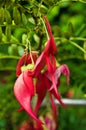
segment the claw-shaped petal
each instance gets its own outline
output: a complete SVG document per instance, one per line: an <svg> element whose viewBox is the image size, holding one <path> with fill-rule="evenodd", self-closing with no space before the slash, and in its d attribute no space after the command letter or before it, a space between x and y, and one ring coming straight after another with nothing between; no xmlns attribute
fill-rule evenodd
<svg viewBox="0 0 86 130"><path fill-rule="evenodd" d="M65 77L66 75L66 79L68 86L69 84L70 76L70 72L66 64L61 65L59 68L58 67L55 73L55 78L56 76L58 81L58 79L62 73Z"/></svg>
<svg viewBox="0 0 86 130"><path fill-rule="evenodd" d="M30 97L34 96L35 91L34 90L34 85L32 77L28 76L28 71L24 71L23 74L22 78L23 76L23 81L25 85L29 91L30 95L32 96Z"/></svg>
<svg viewBox="0 0 86 130"><path fill-rule="evenodd" d="M36 92L38 96L37 104L36 104L34 112L37 113L38 110L46 94L47 90L46 84L47 80L46 82L46 77L44 75L40 74L37 80L36 85Z"/></svg>
<svg viewBox="0 0 86 130"><path fill-rule="evenodd" d="M57 111L56 110L56 105L54 100L52 94L50 94L51 104L53 111L54 115L56 116Z"/></svg>
<svg viewBox="0 0 86 130"><path fill-rule="evenodd" d="M31 107L31 102L32 96L30 92L30 89L28 88L33 87L34 87L32 83L32 79L30 76L29 78L28 82L27 80L28 84L29 87L27 87L23 79L24 79L23 76L23 72L18 78L15 83L14 87L14 91L15 97L16 97L18 101L24 109L31 117L37 121L37 122L42 123L35 115Z"/></svg>
<svg viewBox="0 0 86 130"><path fill-rule="evenodd" d="M19 60L17 64L16 71L16 76L19 76L21 73L21 66L24 64L26 55L25 53Z"/></svg>
<svg viewBox="0 0 86 130"><path fill-rule="evenodd" d="M50 53L53 54L57 53L57 50L55 41L53 36L52 33L51 27L49 22L47 18L46 17L45 15L44 18L48 32L50 36L49 40L48 41L44 50L44 52L46 52L50 54Z"/></svg>
<svg viewBox="0 0 86 130"><path fill-rule="evenodd" d="M45 65L45 55L43 51L36 61L34 69L34 76L37 77L38 76Z"/></svg>

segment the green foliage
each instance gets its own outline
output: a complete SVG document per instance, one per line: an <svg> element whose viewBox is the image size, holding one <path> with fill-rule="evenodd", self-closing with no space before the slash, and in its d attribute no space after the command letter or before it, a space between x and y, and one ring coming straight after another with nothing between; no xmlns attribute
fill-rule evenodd
<svg viewBox="0 0 86 130"><path fill-rule="evenodd" d="M46 42L47 38L44 27L41 20L42 15L46 15L48 18L51 24L52 29L55 39L58 50L58 54L56 56L58 65L59 64L67 64L70 70L71 75L70 80L70 87L67 88L65 83L64 81L64 77L61 78L61 86L59 89L63 97L67 97L67 92L71 89L73 92L73 98L86 98L85 96L86 92L86 81L85 79L86 75L85 70L86 72L86 10L86 1L84 0L29 0L1 0L0 3L0 100L0 130L17 130L18 126L29 117L27 115L24 111L20 114L15 111L19 108L19 106L13 94L13 87L16 77L15 73L17 61L23 53L25 48L26 48L26 38L27 40L27 37L31 44L31 47L32 51L38 51L39 54L42 50L43 50L45 42ZM58 130L62 130L66 129L68 130L72 129L74 130L78 128L80 130L85 130L86 129L85 122L86 122L85 115L85 109L83 108L76 108L72 107L67 110L63 108L59 107L59 117L58 115L59 123ZM80 127L77 126L80 124ZM41 111L42 113L42 109L41 107ZM77 116L77 112L79 113ZM81 117L82 121L80 119Z"/></svg>

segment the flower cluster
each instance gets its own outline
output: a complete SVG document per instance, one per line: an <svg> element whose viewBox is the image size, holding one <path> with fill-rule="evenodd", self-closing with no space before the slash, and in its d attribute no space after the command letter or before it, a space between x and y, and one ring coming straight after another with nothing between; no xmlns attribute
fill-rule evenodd
<svg viewBox="0 0 86 130"><path fill-rule="evenodd" d="M55 55L57 52L57 50L53 35L52 34L51 28L49 23L46 17L44 15L44 20L46 24L47 30L49 34L49 38L44 49L40 55L39 57L37 54L38 53L26 54L26 53L22 56L18 62L16 70L16 74L18 77L15 83L14 88L14 93L17 99L21 106L20 110L24 110L33 118L39 123L43 123L42 122L41 120L37 118L37 113L39 108L42 103L45 96L47 92L49 93L51 102L54 112L55 115L56 113L56 107L54 101L54 97L57 99L62 106L66 107L64 103L62 101L60 95L58 91L58 87L60 86L60 77L62 73L65 77L66 75L67 83L68 85L69 83L69 79L70 73L68 68L67 65L64 64L59 67L56 66L56 60ZM32 103L31 105L32 99L35 95L36 93L38 97L36 105L34 109L32 109ZM32 64L31 55L34 62L34 67ZM34 82L35 79L35 84Z"/></svg>

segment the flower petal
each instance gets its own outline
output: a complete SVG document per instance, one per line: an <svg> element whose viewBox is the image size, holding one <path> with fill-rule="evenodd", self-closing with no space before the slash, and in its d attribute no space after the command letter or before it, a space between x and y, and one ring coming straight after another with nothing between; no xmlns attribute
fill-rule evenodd
<svg viewBox="0 0 86 130"><path fill-rule="evenodd" d="M34 90L34 85L32 77L28 76L28 71L24 71L23 74L23 81L25 85L28 89L31 96L34 96L35 91Z"/></svg>
<svg viewBox="0 0 86 130"><path fill-rule="evenodd" d="M18 101L27 113L38 122L41 123L43 123L37 118L32 110L31 105L31 101L32 97L30 92L28 88L25 84L24 80L23 79L23 72L18 78L15 83L14 88L14 94ZM33 87L32 82L28 81L28 84L31 86L29 87Z"/></svg>
<svg viewBox="0 0 86 130"><path fill-rule="evenodd" d="M36 85L36 93L38 94L38 98L36 106L34 111L36 114L45 96L47 91L46 82L47 82L46 77L42 74L40 74L37 80Z"/></svg>
<svg viewBox="0 0 86 130"><path fill-rule="evenodd" d="M61 65L59 68L58 67L55 73L55 77L57 77L57 81L60 76L62 74L68 78L66 79L68 86L69 84L70 76L70 72L66 64Z"/></svg>
<svg viewBox="0 0 86 130"><path fill-rule="evenodd" d="M55 77L54 74L56 70L56 62L55 61L54 62L52 60L50 61L49 57L48 56L46 56L46 61L47 63L46 63L48 67L48 71L47 72L45 72L46 77L48 77L49 80L51 80L52 84L48 90L50 91L50 90L54 89L57 94L59 93L57 92L56 80L55 80ZM53 58L53 60L55 60L54 56L50 57ZM52 62L51 61L52 61Z"/></svg>
<svg viewBox="0 0 86 130"><path fill-rule="evenodd" d="M55 96L55 97L64 108L68 107L62 102L61 97L57 89L57 94L53 88L52 91L49 92Z"/></svg>
<svg viewBox="0 0 86 130"><path fill-rule="evenodd" d="M52 34L52 33L49 21L48 20L45 15L44 18L47 28L48 32L50 36L48 43L47 43L44 51L47 52L54 54L57 53L56 42L55 44L54 38Z"/></svg>
<svg viewBox="0 0 86 130"><path fill-rule="evenodd" d="M51 103L54 115L56 116L57 111L56 110L56 105L53 98L51 92L50 95Z"/></svg>
<svg viewBox="0 0 86 130"><path fill-rule="evenodd" d="M17 64L16 70L16 74L18 77L21 73L21 66L24 64L26 55L24 52L24 54L19 60Z"/></svg>
<svg viewBox="0 0 86 130"><path fill-rule="evenodd" d="M49 88L47 88L50 93L51 94L55 96L55 97L59 102L62 106L66 107L66 106L62 101L60 95L58 91L58 87L60 84L60 79L59 78L57 79L58 78L53 75L55 74L51 75L50 74L47 70L45 73L46 78L47 77L51 84L47 86Z"/></svg>
<svg viewBox="0 0 86 130"><path fill-rule="evenodd" d="M54 56L54 55L47 56L46 54L46 61L48 72L51 74L55 72L56 68L56 60Z"/></svg>
<svg viewBox="0 0 86 130"><path fill-rule="evenodd" d="M45 65L45 55L43 51L40 56L38 58L35 64L34 71L34 76L37 77L38 76Z"/></svg>

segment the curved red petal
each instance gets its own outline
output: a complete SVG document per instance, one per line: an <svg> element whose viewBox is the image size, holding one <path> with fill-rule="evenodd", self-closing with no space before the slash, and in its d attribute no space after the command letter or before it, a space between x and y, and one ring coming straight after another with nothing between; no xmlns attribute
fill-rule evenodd
<svg viewBox="0 0 86 130"><path fill-rule="evenodd" d="M28 76L28 71L24 71L23 74L23 81L25 85L28 89L31 96L34 96L35 91L34 90L34 85L32 77Z"/></svg>
<svg viewBox="0 0 86 130"><path fill-rule="evenodd" d="M57 90L57 94L54 89L51 91L51 95L52 93L55 97L64 108L68 108L67 107L62 101L59 93Z"/></svg>
<svg viewBox="0 0 86 130"><path fill-rule="evenodd" d="M31 97L32 99L30 92L28 88L25 84L23 80L23 72L18 78L15 83L14 88L14 94L18 101L24 109L31 117L37 121L37 122L42 123L35 115L33 111L32 112L31 103Z"/></svg>
<svg viewBox="0 0 86 130"><path fill-rule="evenodd" d="M62 65L58 68L57 69L55 73L57 74L55 74L58 80L58 78L59 78L61 74L62 74L67 77L67 84L69 85L70 76L70 72L67 65L65 64Z"/></svg>
<svg viewBox="0 0 86 130"><path fill-rule="evenodd" d="M52 94L50 94L51 103L54 115L55 117L57 112L56 109L56 105L52 96Z"/></svg>
<svg viewBox="0 0 86 130"><path fill-rule="evenodd" d="M57 50L55 41L53 36L52 33L51 27L49 22L47 18L46 17L45 15L44 18L47 28L48 32L50 36L50 37L47 43L44 51L47 52L54 54L57 53Z"/></svg>
<svg viewBox="0 0 86 130"><path fill-rule="evenodd" d="M47 90L46 83L46 78L45 80L46 77L42 74L40 74L37 80L36 85L36 92L38 95L38 97L37 104L36 104L34 112L37 113L38 110L46 94Z"/></svg>
<svg viewBox="0 0 86 130"><path fill-rule="evenodd" d="M46 62L49 73L52 74L53 72L53 75L56 70L56 60L54 56L53 55L47 56L46 54Z"/></svg>
<svg viewBox="0 0 86 130"><path fill-rule="evenodd" d="M52 32L50 24L46 16L43 16L44 19L47 27L47 29L50 35L52 35Z"/></svg>
<svg viewBox="0 0 86 130"><path fill-rule="evenodd" d="M43 51L40 56L38 58L35 64L34 71L34 76L37 77L38 76L45 65L45 55Z"/></svg>
<svg viewBox="0 0 86 130"><path fill-rule="evenodd" d="M19 76L21 73L21 67L24 63L26 55L25 53L19 60L17 64L16 71L16 76Z"/></svg>

